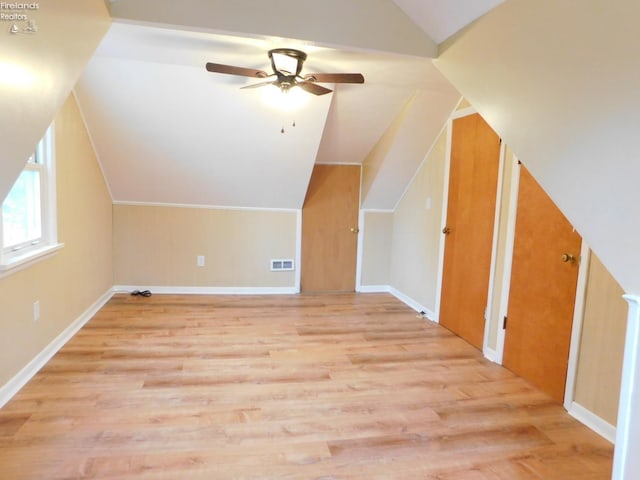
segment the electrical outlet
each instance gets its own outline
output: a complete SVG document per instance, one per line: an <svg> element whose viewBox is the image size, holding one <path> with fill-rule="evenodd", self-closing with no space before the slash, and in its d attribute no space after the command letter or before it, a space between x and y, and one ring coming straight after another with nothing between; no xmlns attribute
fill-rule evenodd
<svg viewBox="0 0 640 480"><path fill-rule="evenodd" d="M205 265L205 258L203 255L199 255L198 257L197 255L197 266L200 267L204 267Z"/></svg>
<svg viewBox="0 0 640 480"><path fill-rule="evenodd" d="M35 322L39 320L40 318L40 304L39 300L33 303L33 321Z"/></svg>

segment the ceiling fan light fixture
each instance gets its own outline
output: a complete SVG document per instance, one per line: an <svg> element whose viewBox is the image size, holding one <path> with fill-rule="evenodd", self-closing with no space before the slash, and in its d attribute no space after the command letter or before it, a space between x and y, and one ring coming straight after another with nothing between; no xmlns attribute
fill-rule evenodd
<svg viewBox="0 0 640 480"><path fill-rule="evenodd" d="M272 67L274 71L286 76L298 76L302 70L302 66L307 57L306 53L299 50L286 48L276 48L278 49L273 49L268 52L269 58L271 59Z"/></svg>
<svg viewBox="0 0 640 480"><path fill-rule="evenodd" d="M296 88L284 90L274 85L269 85L261 90L262 99L263 103L270 107L274 108L281 111L289 112L298 111L308 103L310 96L300 89Z"/></svg>

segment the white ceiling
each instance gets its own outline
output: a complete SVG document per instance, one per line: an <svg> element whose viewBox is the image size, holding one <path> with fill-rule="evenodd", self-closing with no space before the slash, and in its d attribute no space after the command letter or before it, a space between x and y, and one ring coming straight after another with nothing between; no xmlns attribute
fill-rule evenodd
<svg viewBox="0 0 640 480"><path fill-rule="evenodd" d="M116 19L76 86L76 93L114 201L121 202L267 208L301 208L314 163L363 163L390 126L398 119L410 99L420 98L420 113L409 116L412 125L402 128L395 147L385 151L383 165L362 203L370 208L393 208L460 96L433 65L431 57L389 53L399 46L375 51L349 45L348 35L356 35L348 29L340 49L312 38L292 40L261 35L232 35L200 26L167 25L164 18L153 18L155 23L143 23L139 17L145 0L122 0L113 4L123 12L129 5L137 18ZM361 72L365 77L365 85L326 85L335 92L324 96L308 95L308 104L294 113L284 113L261 103L262 89L240 90L242 86L254 83L252 79L205 72L206 61L269 70L268 49L284 46L301 49L309 53L302 72ZM458 30L462 16L453 17L448 10L438 10L435 16L445 14L452 18L443 24L449 31ZM375 0L381 15L388 17L397 7L389 0ZM418 9L422 2L397 2L405 12ZM195 10L211 7L209 2L191 0ZM496 0L468 0L468 4L489 6ZM394 23L407 22L407 31L413 23L401 13ZM427 36L412 50L419 51L432 40ZM216 0L216 4L239 8L238 4ZM359 27L358 38L374 35ZM427 32L420 16L414 23ZM168 9L176 2L165 2ZM163 11L159 6L153 14Z"/></svg>
<svg viewBox="0 0 640 480"><path fill-rule="evenodd" d="M505 0L392 0L399 7L438 44L442 42L460 30L504 1Z"/></svg>
<svg viewBox="0 0 640 480"><path fill-rule="evenodd" d="M26 160L34 150L58 111L64 103L90 57L109 27L110 17L103 1L99 0L58 0L54 2L40 2L37 12L33 12L38 26L38 35L8 33L11 22L1 21L0 88L0 202L5 198L25 164Z"/></svg>

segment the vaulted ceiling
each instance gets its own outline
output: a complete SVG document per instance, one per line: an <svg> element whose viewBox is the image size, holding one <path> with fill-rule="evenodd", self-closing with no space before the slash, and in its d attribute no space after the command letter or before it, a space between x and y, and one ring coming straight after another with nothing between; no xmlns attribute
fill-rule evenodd
<svg viewBox="0 0 640 480"><path fill-rule="evenodd" d="M141 0L111 1L112 26L82 74L75 90L114 201L121 202L271 208L301 208L314 163L362 164L373 157L382 164L361 201L364 208L393 209L460 96L431 62L437 50L429 31L438 39L448 36L496 4L496 0L467 0L465 8L453 9L440 1L375 0L327 1L323 5L275 0L260 2L246 0L177 2ZM365 85L326 85L334 92L320 97L304 93L306 104L295 111L284 111L265 104L265 89L239 89L257 79L208 73L203 66L209 61L270 71L267 50L279 47L299 48L309 54L302 73L359 72L365 76ZM376 153L376 146L394 124L395 147Z"/></svg>
<svg viewBox="0 0 640 480"><path fill-rule="evenodd" d="M61 0L39 3L37 36L5 34L0 60L0 199L5 197L28 156L81 75L76 92L115 202L129 202L299 208L314 162L375 163L375 177L366 178L364 208L393 208L458 96L450 80L515 151L627 291L640 292L639 224L640 201L637 135L640 114L638 89L640 40L635 24L640 12L638 0L586 0L578 6L574 0L325 0L319 2L280 0L82 0ZM312 97L306 107L295 114L296 127L288 127L293 118L267 109L235 79L205 73L203 65L208 60L266 69L265 51L271 46L298 46L309 52L308 71L361 71L368 81L363 85L340 85L327 97ZM103 35L105 39L94 56L93 52ZM114 28L104 36L112 18ZM438 72L430 64L435 55ZM286 123L286 134L277 133Z"/></svg>

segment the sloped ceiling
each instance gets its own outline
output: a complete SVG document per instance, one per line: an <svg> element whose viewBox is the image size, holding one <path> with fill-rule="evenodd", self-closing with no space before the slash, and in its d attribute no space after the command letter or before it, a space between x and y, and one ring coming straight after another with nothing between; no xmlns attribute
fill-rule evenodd
<svg viewBox="0 0 640 480"><path fill-rule="evenodd" d="M363 208L371 210L383 210L394 209L422 161L436 140L459 97L457 93L447 94L430 91L418 91L410 98L392 126L385 133L363 163Z"/></svg>
<svg viewBox="0 0 640 480"><path fill-rule="evenodd" d="M576 2L571 0L508 0L446 44L436 64L511 147L598 255L627 292L640 293L640 221L640 187L640 149L638 133L640 129L640 36L637 32L637 20L640 16L640 3L634 0Z"/></svg>
<svg viewBox="0 0 640 480"><path fill-rule="evenodd" d="M458 0L454 1L448 0L393 0L401 9L437 43L439 44L504 1L505 0Z"/></svg>
<svg viewBox="0 0 640 480"><path fill-rule="evenodd" d="M167 25L190 30L202 30L246 36L304 40L331 47L348 47L355 49L431 57L437 54L437 44L413 22L390 0L324 0L320 2L308 0L180 0L117 0L112 2L111 9L112 16L130 21ZM467 3L476 2L482 3L490 0L462 0Z"/></svg>
<svg viewBox="0 0 640 480"><path fill-rule="evenodd" d="M318 11L309 12L310 1L287 7L287 15L272 15L291 4L277 0L262 2L220 1L158 2L142 0L113 1L112 14L118 17L77 84L76 93L115 202L266 208L301 208L314 162L361 164L400 114L407 101L422 91L434 102L423 104L425 115L432 121L408 130L423 148L411 150L412 158L385 157L383 161L395 164L380 170L380 176L364 201L376 208L392 209L460 96L432 64L436 44L390 0L329 1ZM303 72L362 72L366 79L364 85L328 85L335 92L324 96L307 95L307 103L296 112L284 112L265 106L261 99L265 89L239 89L256 82L246 78L205 72L206 61L270 70L267 50L284 46L308 52ZM362 23L362 12L367 12L367 21Z"/></svg>
<svg viewBox="0 0 640 480"><path fill-rule="evenodd" d="M102 0L58 0L54 2L40 2L38 10L18 11L14 13L26 14L29 19L35 21L38 31L31 34L23 33L9 34L10 21L1 21L0 78L0 157L0 200L4 199L25 163L70 92L94 50L107 30L110 23L110 17ZM17 25L21 30L27 22L17 21ZM3 7L3 14L12 13L11 9Z"/></svg>
<svg viewBox="0 0 640 480"><path fill-rule="evenodd" d="M246 65L263 64L262 46L245 39L115 23L85 71L76 90L114 200L131 202L281 208L295 208L301 205L316 156L331 99L331 95L314 98L295 114L284 113L264 104L261 99L264 89L240 90L240 86L250 83L241 78L208 73L204 68L206 60L237 64L237 56L245 57Z"/></svg>
<svg viewBox="0 0 640 480"><path fill-rule="evenodd" d="M458 94L430 62L437 52L436 40L444 34L433 27L441 24L446 32L453 32L494 4L496 0L459 0L457 10L468 12L463 16L434 1L426 16L423 1L359 0L326 0L320 5L313 1L256 0L86 0L81 2L63 0L41 4L36 17L39 28L38 35L7 37L11 45L2 52L2 131L3 157L0 167L0 197L4 197L31 152L110 24L106 3L119 24L114 27L86 69L75 90L115 201L128 202L299 208L313 163L362 163L392 126L397 125L408 100L424 92L439 100L428 107L432 120L446 117ZM314 99L294 116L278 113L255 101L256 92L238 91L243 80L205 75L201 69L206 60L267 68L266 50L284 45L302 48L310 54L306 72L361 71L367 79L364 86L338 85L334 94ZM426 152L413 151L411 160L398 163L395 155L375 157L385 163L367 200L369 204L391 209L402 193L397 178L410 178ZM407 128L411 135L428 140L438 132ZM271 134L287 125L285 136ZM390 183L384 179L388 171L395 172ZM378 199L376 191L386 191Z"/></svg>

